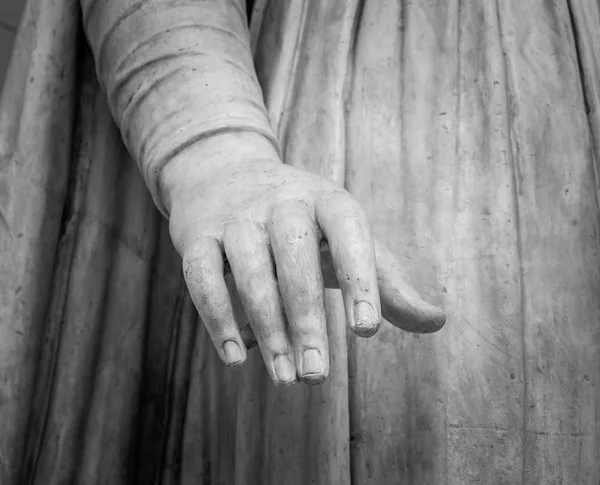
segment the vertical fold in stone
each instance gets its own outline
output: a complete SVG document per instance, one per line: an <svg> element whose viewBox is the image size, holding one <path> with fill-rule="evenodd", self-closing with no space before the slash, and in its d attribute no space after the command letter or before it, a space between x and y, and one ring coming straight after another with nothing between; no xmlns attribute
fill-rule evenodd
<svg viewBox="0 0 600 485"><path fill-rule="evenodd" d="M521 327L517 248L512 207L512 172L508 157L506 92L496 10L491 3L451 2L443 6L424 1L410 2L366 2L357 37L354 80L348 101L347 186L367 209L375 235L397 255L411 280L427 299L444 307L450 318L444 330L433 336L408 335L386 325L370 342L353 338L355 375L351 375L352 473L358 483L386 483L401 480L410 483L516 483L520 478L519 458L521 425ZM498 467L488 466L493 459Z"/></svg>
<svg viewBox="0 0 600 485"><path fill-rule="evenodd" d="M50 286L67 185L67 173L71 158L71 149L77 69L77 50L73 48L80 38L78 2L74 0L51 0L43 2L29 2L24 13L0 101L0 273L2 277L0 288L0 428L0 476L7 485L21 483L21 468L37 364L37 356L45 329L45 316L53 290Z"/></svg>
<svg viewBox="0 0 600 485"><path fill-rule="evenodd" d="M585 107L588 117L592 139L596 182L598 192L600 195L600 48L600 4L596 2L585 2L569 0L567 3L570 14L573 39L578 62L583 91ZM597 458L600 464L600 454ZM598 420L600 423L600 414Z"/></svg>
<svg viewBox="0 0 600 485"><path fill-rule="evenodd" d="M522 272L524 331L524 374L526 385L523 407L525 412L524 421L523 483L586 483L598 480L598 410L600 403L598 363L600 359L600 299L599 218L590 120L586 112L586 97L594 103L593 81L585 81L585 73L592 75L593 56L585 48L594 37L581 27L577 46L572 30L572 17L566 0L541 3L517 2L498 2L500 24L509 74L509 104L511 119L511 151L517 184L518 217ZM591 20L599 18L592 8L587 8ZM586 64L584 71L578 63L585 58Z"/></svg>
<svg viewBox="0 0 600 485"><path fill-rule="evenodd" d="M86 183L73 184L69 199L68 228L60 245L57 277L62 270L68 275L64 293L64 302L52 302L60 311L56 316L60 338L56 352L56 373L50 375L52 391L48 397L47 416L33 483L56 484L71 481L83 483L129 483L134 476L136 461L132 448L137 428L137 404L139 400L150 267L155 248L158 215L136 166L129 157L110 115L104 96L98 88L90 57L85 56L82 94L79 99L80 126L73 175L87 178Z"/></svg>
<svg viewBox="0 0 600 485"><path fill-rule="evenodd" d="M522 430L525 377L523 371L523 292L521 276L520 231L515 196L517 192L510 138L511 108L508 97L509 85L497 6L493 3L460 2L458 14L457 104L456 156L453 170L450 174L452 227L446 226L446 236L452 241L445 265L449 276L446 287L453 304L448 311L455 315L449 336L446 371L448 456L447 471L450 483L520 483L522 469L521 456L523 444ZM443 157L437 163L446 166Z"/></svg>

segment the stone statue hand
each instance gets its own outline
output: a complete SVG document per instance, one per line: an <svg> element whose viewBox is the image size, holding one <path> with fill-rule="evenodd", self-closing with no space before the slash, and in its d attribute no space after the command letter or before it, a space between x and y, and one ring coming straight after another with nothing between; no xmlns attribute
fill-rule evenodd
<svg viewBox="0 0 600 485"><path fill-rule="evenodd" d="M161 190L170 212L170 232L175 245L182 257L184 274L191 296L221 358L230 366L244 363L247 352L242 330L234 318L232 296L241 302L269 373L276 384L290 384L300 379L312 383L322 382L329 373L329 355L324 303L324 287L341 288L349 328L358 336L369 337L376 333L383 318L399 328L412 332L426 333L438 331L445 323L445 313L421 299L415 290L404 280L399 264L391 253L373 239L365 213L349 193L315 174L281 163L270 143L261 136L247 133L218 135L202 143L198 151L188 150L168 165L161 175ZM230 269L235 284L233 296L228 289L225 273Z"/></svg>

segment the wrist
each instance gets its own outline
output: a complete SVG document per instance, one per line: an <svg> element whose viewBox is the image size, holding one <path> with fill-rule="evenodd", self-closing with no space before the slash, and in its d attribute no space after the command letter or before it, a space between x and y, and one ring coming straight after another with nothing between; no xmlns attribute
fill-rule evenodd
<svg viewBox="0 0 600 485"><path fill-rule="evenodd" d="M163 213L168 217L174 200L181 194L186 194L192 191L201 193L208 190L212 185L219 184L243 170L251 165L262 164L268 165L281 163L281 159L274 141L265 135L250 131L231 131L212 135L189 146L179 152L156 174L157 204Z"/></svg>

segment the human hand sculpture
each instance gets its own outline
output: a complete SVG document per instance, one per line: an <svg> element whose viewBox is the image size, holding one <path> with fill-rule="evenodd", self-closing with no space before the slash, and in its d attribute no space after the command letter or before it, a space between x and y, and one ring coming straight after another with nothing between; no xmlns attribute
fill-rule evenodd
<svg viewBox="0 0 600 485"><path fill-rule="evenodd" d="M329 354L324 302L324 287L341 288L349 327L357 336L368 337L376 333L383 317L395 326L412 332L427 333L439 330L446 320L443 312L423 301L412 287L405 282L398 263L391 253L373 239L366 216L357 201L346 191L312 173L281 163L271 144L262 136L250 133L240 134L232 133L218 136L181 155L165 169L162 180L162 191L170 212L170 232L176 248L183 258L184 274L191 296L221 358L228 365L242 364L247 356L241 325L234 318L232 302L225 279L226 263L230 266L238 295L259 345L266 366L275 383L288 384L300 379L313 383L324 381L329 371ZM207 176L206 167L212 157L219 157L219 177ZM203 164L195 163L194 157L201 157Z"/></svg>
<svg viewBox="0 0 600 485"><path fill-rule="evenodd" d="M184 274L190 293L222 359L232 366L245 360L246 349L224 278L228 261L236 288L268 369L275 383L293 383L298 377L309 382L321 382L330 372L324 304L324 286L341 287L350 328L361 337L375 334L383 317L399 327L414 332L436 332L446 321L442 312L424 302L404 280L398 263L387 249L374 242L363 209L346 191L311 173L283 164L277 153L275 139L254 68L243 1L198 0L124 0L109 2L81 0L85 30L96 64L98 78L127 148L138 164L158 208L169 218L172 239L184 262Z"/></svg>

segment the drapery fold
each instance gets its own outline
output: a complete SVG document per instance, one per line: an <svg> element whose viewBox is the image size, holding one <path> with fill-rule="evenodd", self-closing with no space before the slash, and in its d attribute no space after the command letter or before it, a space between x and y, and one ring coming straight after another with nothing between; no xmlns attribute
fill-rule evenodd
<svg viewBox="0 0 600 485"><path fill-rule="evenodd" d="M332 377L320 387L273 388L256 351L241 370L222 366L187 294L165 220L159 215L114 126L81 31L81 14L76 0L31 0L26 8L2 97L0 121L0 484L253 484L596 483L600 477L600 285L597 164L598 158L598 108L600 8L596 2L482 2L374 1L256 2L251 29L256 68L272 125L281 143L284 161L317 172L350 190L368 211L375 235L396 253L416 287L431 301L445 307L450 319L439 335L413 336L387 326L373 339L363 340L347 335L338 291L326 290Z"/></svg>

